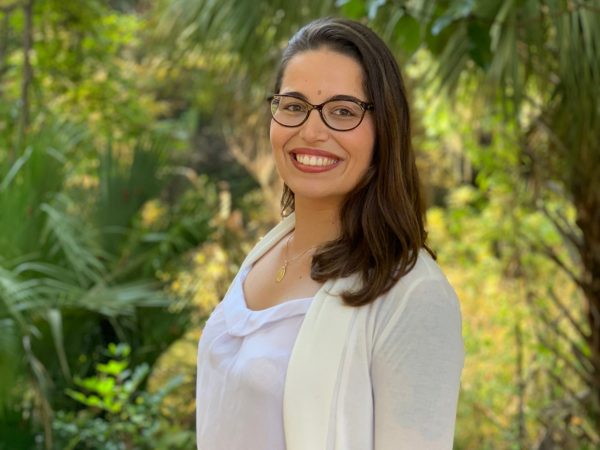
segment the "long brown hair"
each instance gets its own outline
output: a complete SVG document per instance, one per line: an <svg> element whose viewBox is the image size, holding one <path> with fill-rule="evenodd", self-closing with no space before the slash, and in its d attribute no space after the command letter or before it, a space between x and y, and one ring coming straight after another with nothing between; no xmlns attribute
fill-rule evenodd
<svg viewBox="0 0 600 450"><path fill-rule="evenodd" d="M423 216L424 210L414 153L411 142L410 114L403 79L394 57L383 41L369 28L357 22L339 18L325 18L316 20L306 25L291 38L283 54L275 84L275 94L280 91L283 75L289 61L298 53L325 48L350 56L359 63L363 70L364 88L370 102L374 104L375 142L371 165L361 182L346 196L340 212L341 236L320 247L312 258L311 278L319 282L358 273L362 281L361 289L341 294L345 304L359 306L369 303L388 290L414 267L420 250L427 247ZM285 185L281 201L282 215L286 216L295 210L294 193Z"/></svg>

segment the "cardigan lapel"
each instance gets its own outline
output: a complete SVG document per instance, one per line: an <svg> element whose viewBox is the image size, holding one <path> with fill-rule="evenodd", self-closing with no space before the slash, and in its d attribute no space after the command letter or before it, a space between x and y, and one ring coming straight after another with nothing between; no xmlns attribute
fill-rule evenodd
<svg viewBox="0 0 600 450"><path fill-rule="evenodd" d="M357 286L358 277L352 276L347 278L329 281L317 292L306 315L295 342L288 366L284 390L284 428L287 450L326 449L329 430L332 425L330 420L334 397L339 383L339 373L352 320L357 309L344 304L339 294L347 289L351 290Z"/></svg>

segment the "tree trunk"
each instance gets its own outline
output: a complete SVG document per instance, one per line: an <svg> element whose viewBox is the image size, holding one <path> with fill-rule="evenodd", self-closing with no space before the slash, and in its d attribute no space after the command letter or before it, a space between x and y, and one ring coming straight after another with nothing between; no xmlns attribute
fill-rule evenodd
<svg viewBox="0 0 600 450"><path fill-rule="evenodd" d="M520 448L526 448L527 434L525 412L525 408L526 402L525 398L526 392L526 385L524 363L524 347L520 319L515 326L515 340L517 355L516 379L518 400L517 415L517 434L518 444Z"/></svg>
<svg viewBox="0 0 600 450"><path fill-rule="evenodd" d="M580 252L583 265L582 288L587 304L587 318L590 332L588 342L591 353L590 361L593 367L591 393L594 416L600 427L600 198L599 193L600 185L588 192L586 198L576 198L575 203L577 210L577 224L582 231L583 245Z"/></svg>
<svg viewBox="0 0 600 450"><path fill-rule="evenodd" d="M11 5L10 7L0 8L0 14L2 14L2 23L0 26L0 99L3 95L2 86L3 86L2 81L3 76L7 69L6 58L8 50L10 16L15 6L16 5Z"/></svg>
<svg viewBox="0 0 600 450"><path fill-rule="evenodd" d="M24 20L23 45L23 50L24 56L21 89L21 112L19 124L17 152L21 152L23 149L26 135L30 120L30 103L29 94L31 82L33 77L30 59L30 55L33 44L33 10L34 0L27 0L23 6ZM13 148L10 159L15 160L15 150Z"/></svg>

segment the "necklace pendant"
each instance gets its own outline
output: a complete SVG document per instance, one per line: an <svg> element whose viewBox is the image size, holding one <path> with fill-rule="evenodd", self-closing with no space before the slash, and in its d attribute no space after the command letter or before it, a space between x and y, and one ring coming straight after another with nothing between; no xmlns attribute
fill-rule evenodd
<svg viewBox="0 0 600 450"><path fill-rule="evenodd" d="M278 283L282 281L285 276L287 267L287 261L277 270L275 281Z"/></svg>

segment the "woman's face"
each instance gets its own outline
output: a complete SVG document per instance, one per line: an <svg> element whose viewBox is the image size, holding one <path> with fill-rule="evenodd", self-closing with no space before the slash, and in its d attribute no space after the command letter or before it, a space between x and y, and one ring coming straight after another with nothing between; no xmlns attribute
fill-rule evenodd
<svg viewBox="0 0 600 450"><path fill-rule="evenodd" d="M330 202L339 207L345 197L361 180L371 163L375 139L375 128L372 112L367 112L359 126L351 131L334 131L322 121L318 111L312 110L306 122L295 128L285 127L272 120L270 128L270 138L277 169L287 186L294 192L297 205L303 198ZM352 58L326 48L299 53L290 60L283 74L280 92L277 94L293 94L302 97L311 104L320 104L337 95L350 96L368 103L363 87L363 75L361 66Z"/></svg>

